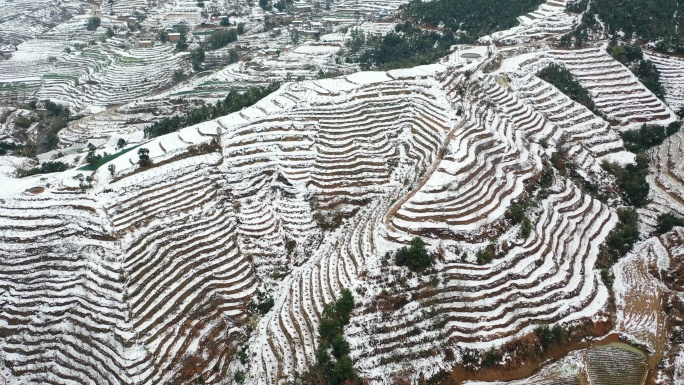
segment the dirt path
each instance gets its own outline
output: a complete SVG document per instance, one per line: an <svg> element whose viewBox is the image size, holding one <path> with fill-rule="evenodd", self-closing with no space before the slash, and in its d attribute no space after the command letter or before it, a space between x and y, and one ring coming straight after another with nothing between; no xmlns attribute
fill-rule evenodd
<svg viewBox="0 0 684 385"><path fill-rule="evenodd" d="M395 227L391 224L391 218L394 216L401 206L414 196L419 191L420 191L425 184L427 182L438 167L443 159L447 148L455 133L457 131L465 125L466 119L463 118L449 131L441 147L437 152L437 158L420 180L417 186L408 194L403 198L391 206L388 210L383 221L384 224L389 230L396 231Z"/></svg>

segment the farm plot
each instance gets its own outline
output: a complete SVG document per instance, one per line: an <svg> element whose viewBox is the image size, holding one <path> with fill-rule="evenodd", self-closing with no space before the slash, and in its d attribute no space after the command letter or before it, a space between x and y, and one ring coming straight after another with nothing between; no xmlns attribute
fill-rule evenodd
<svg viewBox="0 0 684 385"><path fill-rule="evenodd" d="M552 60L562 63L574 76L584 88L588 90L598 109L607 116L609 120L615 121L620 129L626 129L635 128L645 123L652 124L667 124L675 120L676 116L668 107L643 85L637 79L628 68L612 58L603 47L568 51L550 51L548 55Z"/></svg>
<svg viewBox="0 0 684 385"><path fill-rule="evenodd" d="M578 20L579 16L568 13L565 8L567 0L550 0L540 5L538 9L528 14L518 17L519 25L508 30L494 33L491 37L499 43L505 45L514 45L532 42L533 41L541 41L556 37L572 31L574 23Z"/></svg>
<svg viewBox="0 0 684 385"><path fill-rule="evenodd" d="M684 108L684 59L653 53L645 52L645 58L652 61L655 65L659 72L661 82L666 91L666 100L668 104L673 110L677 112Z"/></svg>

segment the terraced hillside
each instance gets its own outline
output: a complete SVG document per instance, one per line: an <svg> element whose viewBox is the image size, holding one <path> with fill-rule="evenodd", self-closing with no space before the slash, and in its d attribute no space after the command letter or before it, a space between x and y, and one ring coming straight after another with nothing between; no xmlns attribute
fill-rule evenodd
<svg viewBox="0 0 684 385"><path fill-rule="evenodd" d="M36 196L17 193L22 199L67 195L92 200L90 209L105 226L96 230L106 276L111 282L108 318L90 322L111 346L109 357L82 362L80 382L107 383L130 379L138 384L200 376L213 382L242 370L252 384L283 381L312 362L316 346L316 330L323 308L345 287L364 292L349 331L353 356L362 375L378 382L405 366L429 376L449 367L446 349L434 356L437 340L447 341L448 349L486 346L521 336L541 324L572 322L596 316L604 306L608 293L593 269L599 246L617 220L613 209L583 193L572 180L558 176L540 197L536 186L549 157L539 142L566 137L577 158L594 166L594 159L623 149L616 133L538 79L483 75L469 79L463 74L469 68L436 65L408 70L358 73L341 78L291 83L251 108L145 142L154 165L140 171L136 151L128 152L94 173L95 186L81 195L68 175ZM440 282L436 286L418 278L408 282L406 305L388 312L377 306L395 273L386 271L382 256L418 235L428 240L430 247L447 250L437 269ZM531 212L532 232L524 238L505 218L510 205L533 195L539 207ZM18 354L22 340L0 346L13 377L27 381L36 377L24 370L35 353ZM274 306L246 334L247 308L258 287L273 294ZM477 265L472 256L464 259L458 249L476 253L493 233L501 238L495 260ZM55 342L49 329L20 334L6 317L5 326L14 335L30 335L35 344ZM46 323L75 327L74 338L85 338L75 321L45 312ZM86 297L80 306L100 306L95 294L60 292L67 302ZM6 220L8 228L31 228L20 214ZM67 231L74 219L54 218L55 231ZM236 353L248 337L248 362L236 361ZM579 112L566 117L551 106L571 106ZM26 250L28 260L41 260L42 251ZM83 269L93 269L100 259L83 259ZM588 133L571 130L581 123L594 129ZM8 292L13 302L23 301L21 295ZM56 259L50 263L60 267L69 262ZM538 96L550 101L548 106L536 101ZM71 229L77 239L90 239ZM7 246L20 240L8 237Z"/></svg>
<svg viewBox="0 0 684 385"><path fill-rule="evenodd" d="M546 361L541 332L560 329L560 342L583 347L515 384L639 383L648 370L674 382L681 380L682 344L676 342L681 303L682 228L642 241L612 268L605 267L606 249L626 229L616 178L600 167L604 161L633 162L635 155L627 151L619 133L642 125L674 122L680 101L679 59L646 53L661 72L667 95L666 104L640 83L630 70L607 54L605 41L592 42L587 49L562 50L552 45L582 18L566 11L567 0L550 0L520 19L520 26L480 39L480 46L460 45L435 64L389 71L355 72L358 67L338 55L352 34L343 28L356 22L365 33L393 30L392 23L352 21L401 5L401 1L337 2L321 13L336 32L302 44L282 24L270 29L262 24L267 13L255 4L178 1L155 4L136 0L116 0L99 4L102 26L89 29L90 15L76 13L58 26L42 25L12 40L25 40L11 58L0 62L0 98L20 103L34 97L56 101L86 115L59 131L59 149L34 159L0 156L0 382L15 384L293 383L319 360L320 325L329 304L346 288L354 293L355 305L342 342L359 376L372 384L435 381L470 367L510 370ZM215 12L229 13L229 23L247 22L247 32L229 45L207 53L206 63L193 63L170 42L143 48L130 46L137 28L154 34L183 20L192 28ZM639 209L639 234L649 236L663 212L684 216L683 186L679 163L684 134L676 133L648 152L652 162L648 204ZM143 128L155 121L224 100L226 92L281 81L281 89L240 111L154 138L146 138ZM578 103L536 74L550 63L563 64L597 107L593 110ZM23 117L46 112L24 105L0 110L0 131L11 139L37 129L37 123ZM398 265L397 251L417 238L424 240L432 265L417 271ZM606 328L647 348L649 357L611 347L594 349L592 337ZM48 164L63 161L67 171L18 178L14 171ZM206 71L207 67L238 51L238 61ZM94 163L84 147L90 142L104 159ZM119 13L135 13L136 20L117 18ZM0 30L15 19L0 18Z"/></svg>

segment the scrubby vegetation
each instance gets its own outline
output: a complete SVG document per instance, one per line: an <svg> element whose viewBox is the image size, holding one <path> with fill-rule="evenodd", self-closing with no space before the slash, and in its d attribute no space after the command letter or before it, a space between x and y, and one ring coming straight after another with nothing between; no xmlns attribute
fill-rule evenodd
<svg viewBox="0 0 684 385"><path fill-rule="evenodd" d="M279 88L279 83L273 83L266 87L253 87L242 93L235 91L231 91L223 101L217 103L212 106L204 106L190 110L184 115L165 118L144 129L146 138L152 138L173 132L185 127L211 120L240 110L244 108L252 105Z"/></svg>
<svg viewBox="0 0 684 385"><path fill-rule="evenodd" d="M547 325L543 325L535 328L535 333L539 339L542 349L546 350L554 345L560 344L565 340L564 332L560 325L554 325L552 328Z"/></svg>
<svg viewBox="0 0 684 385"><path fill-rule="evenodd" d="M70 167L68 165L62 162L55 162L49 161L43 163L38 167L32 168L28 170L19 171L18 174L19 177L23 177L40 174L52 173L64 171Z"/></svg>
<svg viewBox="0 0 684 385"><path fill-rule="evenodd" d="M257 298L250 303L250 308L252 312L260 315L264 315L268 313L274 305L274 300L272 296L267 293L259 291L257 294Z"/></svg>
<svg viewBox="0 0 684 385"><path fill-rule="evenodd" d="M610 233L601 248L597 264L599 268L609 269L615 263L629 252L637 241L639 236L637 220L638 220L638 213L633 208L627 208L618 212L619 222Z"/></svg>
<svg viewBox="0 0 684 385"><path fill-rule="evenodd" d="M220 29L213 31L209 37L208 42L212 49L216 49L224 47L230 43L237 41L238 37L237 29L233 28L229 29Z"/></svg>
<svg viewBox="0 0 684 385"><path fill-rule="evenodd" d="M293 383L301 385L317 384L340 385L347 385L362 384L361 380L356 373L349 355L350 347L343 334L343 328L349 323L351 312L354 307L354 301L353 294L347 289L343 289L337 301L325 305L318 330L319 342L316 354L316 363L312 366L302 375L295 375Z"/></svg>
<svg viewBox="0 0 684 385"><path fill-rule="evenodd" d="M682 122L673 122L666 127L657 125L643 125L639 129L627 131L621 134L627 150L637 153L646 151L652 147L660 145L668 137L678 132L682 126Z"/></svg>
<svg viewBox="0 0 684 385"><path fill-rule="evenodd" d="M549 83L553 85L566 95L576 102L582 104L594 113L598 114L596 107L587 90L583 87L580 84L562 64L552 63L538 72L537 76Z"/></svg>
<svg viewBox="0 0 684 385"><path fill-rule="evenodd" d="M597 16L595 12L596 8L595 2L588 3L586 0L574 3L568 3L567 7L570 12L577 13L583 13L580 24L575 27L573 31L562 36L560 40L561 47L572 48L574 47L581 48L585 46L589 39L589 31L596 28L598 25Z"/></svg>
<svg viewBox="0 0 684 385"><path fill-rule="evenodd" d="M634 34L649 41L657 42L657 47L662 51L684 52L684 31L681 27L684 23L684 2L677 0L631 0L627 2L620 0L595 0L601 20L607 24L610 33L623 32L628 38Z"/></svg>
<svg viewBox="0 0 684 385"><path fill-rule="evenodd" d="M366 69L374 67L385 70L408 67L433 63L441 57L447 55L451 46L466 40L457 38L452 34L440 34L434 31L424 31L415 27L410 22L406 22L397 26L395 33L391 33L384 36L371 36L367 38L356 37L356 41L350 41L347 46L353 53L356 47L360 48L359 39L362 39L370 47L360 55L359 60L361 67Z"/></svg>
<svg viewBox="0 0 684 385"><path fill-rule="evenodd" d="M115 159L124 154L133 150L139 146L134 146L112 154L96 155L91 158L90 150L86 158L86 165L80 168L80 170L89 171L94 171L103 165ZM94 150L93 153L94 156Z"/></svg>
<svg viewBox="0 0 684 385"><path fill-rule="evenodd" d="M646 154L640 152L636 158L636 164L629 164L625 166L615 163L604 162L601 167L615 176L617 184L620 190L620 194L624 201L629 205L637 207L643 207L647 202L647 198L649 191L649 186L646 177L648 174L648 168L649 160Z"/></svg>
<svg viewBox="0 0 684 385"><path fill-rule="evenodd" d="M426 25L432 27L443 25L445 31L453 33L464 33L472 37L479 37L517 25L517 17L534 10L545 1L541 0L439 0L428 2L417 0L412 0L405 8L405 16L419 25Z"/></svg>
<svg viewBox="0 0 684 385"><path fill-rule="evenodd" d="M663 214L659 215L655 231L659 234L665 234L671 230L675 227L680 226L684 226L684 218L681 218L668 213Z"/></svg>
<svg viewBox="0 0 684 385"><path fill-rule="evenodd" d="M540 0L518 0L514 1L492 0L487 1L473 0L437 0L429 2L413 0L403 8L401 17L404 22L397 25L395 32L382 37L358 37L347 45L353 57L357 57L363 68L379 68L385 70L432 63L449 52L449 48L455 44L473 43L477 38L516 25L518 16L531 11L544 1ZM368 47L359 57L353 54L360 52L362 47ZM441 32L435 32L436 28L441 28ZM429 30L415 27L429 27Z"/></svg>
<svg viewBox="0 0 684 385"><path fill-rule="evenodd" d="M416 272L422 272L434 264L434 255L425 248L425 242L419 237L415 237L411 242L409 247L403 247L396 252L395 257L395 263L399 266L405 266L409 268L409 270Z"/></svg>
<svg viewBox="0 0 684 385"><path fill-rule="evenodd" d="M87 23L86 28L89 31L95 31L100 26L101 22L100 18L98 17L93 17L89 18Z"/></svg>

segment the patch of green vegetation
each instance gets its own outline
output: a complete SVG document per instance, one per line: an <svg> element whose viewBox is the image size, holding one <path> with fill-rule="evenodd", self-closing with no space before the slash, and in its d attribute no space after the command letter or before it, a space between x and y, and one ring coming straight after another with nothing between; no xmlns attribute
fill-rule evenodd
<svg viewBox="0 0 684 385"><path fill-rule="evenodd" d="M615 176L617 184L620 189L620 194L626 204L636 207L642 207L647 203L647 199L649 192L649 186L646 177L648 174L648 168L649 160L647 155L643 153L639 153L636 157L636 164L629 164L625 166L615 163L603 162L602 167Z"/></svg>
<svg viewBox="0 0 684 385"><path fill-rule="evenodd" d="M604 269L609 269L621 258L631 251L634 245L638 240L639 236L638 225L638 214L632 207L618 212L619 222L609 234L605 242L601 246L597 266Z"/></svg>
<svg viewBox="0 0 684 385"><path fill-rule="evenodd" d="M684 13L684 2L677 0L595 0L597 6L596 9L601 19L608 27L609 33L614 34L622 31L626 37L630 37L634 34L640 38L657 43L658 50L684 53Z"/></svg>
<svg viewBox="0 0 684 385"><path fill-rule="evenodd" d="M267 293L259 291L257 295L256 301L252 301L250 304L250 307L253 312L260 315L266 315L274 305L274 299Z"/></svg>
<svg viewBox="0 0 684 385"><path fill-rule="evenodd" d="M49 161L45 162L38 167L32 168L28 170L20 171L18 174L19 177L25 177L39 174L43 174L59 172L66 171L69 167L68 165L62 162L55 162Z"/></svg>
<svg viewBox="0 0 684 385"><path fill-rule="evenodd" d="M434 255L425 248L425 242L419 237L415 237L411 242L409 247L403 247L396 252L395 257L395 263L399 266L405 266L409 268L409 270L416 272L422 272L434 264Z"/></svg>
<svg viewBox="0 0 684 385"><path fill-rule="evenodd" d="M395 32L384 36L365 36L359 33L353 34L352 39L347 46L351 54L348 58L349 61L358 61L363 69L376 68L386 70L434 63L438 59L448 54L451 46L455 44L467 44L475 42L479 37L518 25L517 17L533 10L544 1L537 0L437 0L426 2L419 0L413 0L402 8L400 17L403 22L396 25Z"/></svg>
<svg viewBox="0 0 684 385"><path fill-rule="evenodd" d="M177 131L182 128L217 118L240 110L254 104L279 88L279 83L273 83L266 87L253 87L242 93L231 91L223 101L218 102L212 106L204 106L190 110L185 115L162 119L150 126L145 127L144 131L147 138L152 138Z"/></svg>
<svg viewBox="0 0 684 385"><path fill-rule="evenodd" d="M655 146L661 145L666 138L678 132L681 128L683 122L673 122L666 127L657 125L642 125L639 129L627 131L622 134L623 141L626 149L635 153L643 152Z"/></svg>
<svg viewBox="0 0 684 385"><path fill-rule="evenodd" d="M684 218L681 218L668 213L660 214L657 221L656 229L655 229L658 234L664 234L668 232L677 226L684 226Z"/></svg>
<svg viewBox="0 0 684 385"><path fill-rule="evenodd" d="M494 243L489 243L485 248L481 250L476 253L476 261L478 265L483 265L491 262L496 256L496 248Z"/></svg>
<svg viewBox="0 0 684 385"><path fill-rule="evenodd" d="M447 55L451 46L455 44L471 40L456 39L453 34L440 34L434 31L424 31L414 27L411 23L406 22L397 26L397 32L388 34L384 36L375 36L363 37L363 43L359 45L359 40L348 43L348 48L359 50L363 47L367 47L359 57L360 66L365 69L374 68L385 70L404 68L433 63L440 58Z"/></svg>
<svg viewBox="0 0 684 385"><path fill-rule="evenodd" d="M426 25L436 28L442 24L446 32L466 34L471 37L475 38L487 35L493 32L510 28L518 24L517 18L522 15L535 10L545 0L436 0L428 2L417 0L412 0L405 6L405 16L410 20L419 25Z"/></svg>
<svg viewBox="0 0 684 385"><path fill-rule="evenodd" d="M112 154L107 154L99 158L94 162L90 164L85 165L79 168L79 170L88 171L94 171L103 165L131 151L140 146L141 145L137 145Z"/></svg>
<svg viewBox="0 0 684 385"><path fill-rule="evenodd" d="M534 331L538 338L539 338L542 349L546 350L552 346L560 344L565 340L565 334L562 328L558 325L554 325L552 328L547 325L536 327Z"/></svg>
<svg viewBox="0 0 684 385"><path fill-rule="evenodd" d="M556 87L563 93L569 97L574 101L583 105L596 114L600 114L597 109L588 92L572 75L562 64L552 63L538 72L537 75L540 78Z"/></svg>
<svg viewBox="0 0 684 385"><path fill-rule="evenodd" d="M352 293L347 289L343 289L338 300L330 304L326 304L323 310L321 321L318 329L319 343L316 352L316 362L303 374L295 374L292 384L301 385L318 384L337 385L360 385L362 382L355 370L350 355L350 347L343 334L343 328L349 323L351 312L355 305Z"/></svg>

